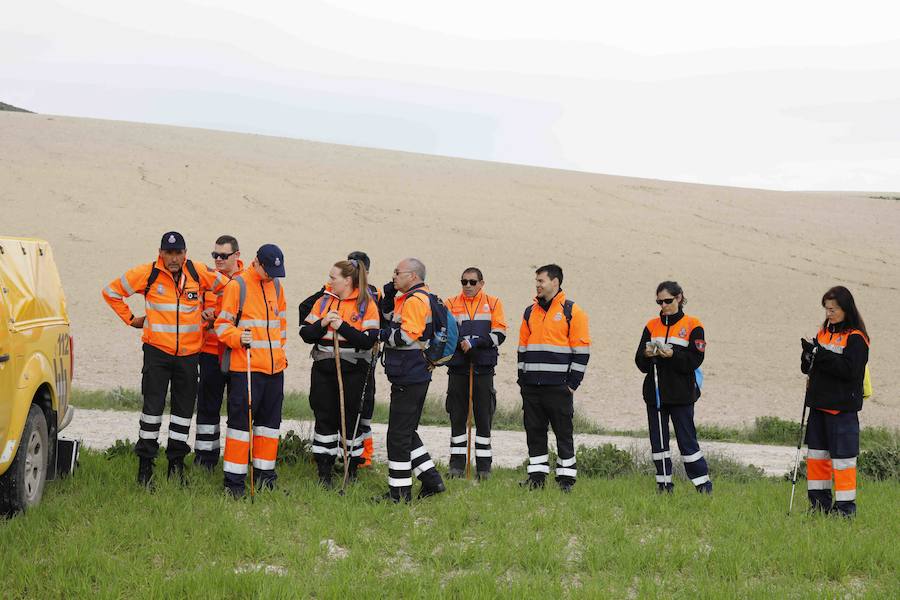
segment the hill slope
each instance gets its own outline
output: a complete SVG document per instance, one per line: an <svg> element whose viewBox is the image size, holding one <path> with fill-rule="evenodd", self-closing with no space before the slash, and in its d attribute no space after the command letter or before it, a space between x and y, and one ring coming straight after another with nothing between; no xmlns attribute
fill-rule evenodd
<svg viewBox="0 0 900 600"><path fill-rule="evenodd" d="M88 387L140 386L140 333L125 327L103 303L99 289L132 265L153 260L161 233L172 228L184 232L193 258L208 261L214 238L226 232L238 236L248 261L261 243L276 242L285 249L291 326L287 386L306 390L309 379L308 349L297 336L296 303L321 285L331 264L352 249L366 249L374 259L374 281L385 282L398 259L415 254L428 265L428 282L442 297L458 293L458 277L463 268L473 264L484 269L488 291L504 300L511 329L496 380L499 403L520 403L515 382L515 349L522 311L533 295L533 268L556 261L565 269L564 290L589 312L594 348L585 383L575 398L578 408L607 426L640 427L646 422L633 355L644 323L655 314L654 293L657 282L673 277L685 286L689 312L703 319L709 342L704 394L698 406L698 421L731 424L766 414L798 419L805 383L798 370L799 336L813 334L824 315L818 301L825 289L840 282L853 289L873 337L872 368L876 394L861 415L867 424L900 424L900 368L886 340L900 339L895 309L900 283L900 202L859 193L790 193L672 183L349 147L289 139L120 122L5 113L0 117L0 201L3 208L3 234L38 236L52 241L66 288L76 339L76 385ZM442 393L446 377L442 372L432 385L432 393ZM377 395L385 400L388 388L381 378Z"/></svg>

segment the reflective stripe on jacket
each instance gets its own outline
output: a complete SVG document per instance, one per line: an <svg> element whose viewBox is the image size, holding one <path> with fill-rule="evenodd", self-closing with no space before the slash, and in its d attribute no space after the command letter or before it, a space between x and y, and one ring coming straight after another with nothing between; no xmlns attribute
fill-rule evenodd
<svg viewBox="0 0 900 600"><path fill-rule="evenodd" d="M418 290L429 291L425 284L418 284L403 294L398 294L394 299L394 309L388 327L381 330L381 338L384 342L384 357L385 373L391 383L398 384L422 383L431 381L431 374L422 350L428 346L432 337L432 314L429 300L426 294L414 293Z"/></svg>
<svg viewBox="0 0 900 600"><path fill-rule="evenodd" d="M285 292L282 285L280 295L276 294L275 280L262 280L254 269L249 268L234 278L226 285L222 303L222 309L215 322L215 330L221 342L232 349L229 367L231 371L242 372L247 370L246 349L241 346L240 338L243 329L249 329L252 333L250 366L252 371L273 374L283 371L287 365L284 349L287 337ZM237 278L243 279L246 285L246 296L242 311L239 307L240 288ZM234 321L240 310L240 319L236 327Z"/></svg>
<svg viewBox="0 0 900 600"><path fill-rule="evenodd" d="M588 316L576 303L572 307L572 319L569 323L564 313L565 293L560 290L545 311L535 298L528 323L523 318L520 330L518 353L518 380L520 384L535 385L566 385L574 390L581 384L590 356L590 338Z"/></svg>
<svg viewBox="0 0 900 600"><path fill-rule="evenodd" d="M649 321L645 327L635 355L635 362L640 371L646 374L643 385L643 398L646 403L656 405L656 390L654 386L653 371L654 359L656 363L661 404L679 405L692 404L700 397L700 390L696 381L696 370L703 363L706 348L705 331L700 319L685 314L679 310L676 314L657 317ZM672 345L673 355L669 358L656 357L652 359L644 356L645 345L649 340Z"/></svg>
<svg viewBox="0 0 900 600"><path fill-rule="evenodd" d="M481 292L471 299L463 294L448 299L444 302L458 323L460 341L466 338L473 347L466 353L458 346L448 365L450 373L464 374L468 372L468 365L470 361L477 367L483 367L489 372L498 362L498 347L505 341L507 328L502 302L497 298Z"/></svg>
<svg viewBox="0 0 900 600"><path fill-rule="evenodd" d="M801 357L801 370L810 374L806 395L806 405L814 408L833 411L858 411L862 409L863 401L863 385L869 353L869 340L862 331L854 329L843 329L840 324L819 330L817 336L817 348L811 372Z"/></svg>
<svg viewBox="0 0 900 600"><path fill-rule="evenodd" d="M177 283L162 260L158 258L155 264L144 264L131 269L119 278L112 281L102 291L103 298L125 323L130 324L135 318L124 299L134 294L145 295L145 318L142 341L172 355L182 356L199 353L203 344L202 297L207 291L218 292L224 287L226 280L224 276L199 263L193 263L199 281L195 281L185 263L179 273ZM159 271L149 290L147 285L154 267Z"/></svg>
<svg viewBox="0 0 900 600"><path fill-rule="evenodd" d="M339 314L343 322L337 332L340 346L341 359L355 364L362 360L370 364L373 358L371 350L377 340L380 324L378 304L377 299L369 297L361 314L357 305L360 290L354 289L348 297L342 300L329 291L325 291L312 307L300 329L300 336L308 343L314 344L310 354L314 361L325 360L334 360L334 331L330 328L322 328L321 319L330 312L335 311Z"/></svg>

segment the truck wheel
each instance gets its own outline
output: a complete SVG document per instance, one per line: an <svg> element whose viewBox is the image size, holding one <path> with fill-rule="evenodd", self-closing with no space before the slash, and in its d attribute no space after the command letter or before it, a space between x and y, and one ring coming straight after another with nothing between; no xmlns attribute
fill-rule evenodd
<svg viewBox="0 0 900 600"><path fill-rule="evenodd" d="M10 514L25 510L39 503L43 493L47 474L49 451L49 438L46 420L42 410L36 405L31 405L15 458L4 475L0 477L0 514Z"/></svg>

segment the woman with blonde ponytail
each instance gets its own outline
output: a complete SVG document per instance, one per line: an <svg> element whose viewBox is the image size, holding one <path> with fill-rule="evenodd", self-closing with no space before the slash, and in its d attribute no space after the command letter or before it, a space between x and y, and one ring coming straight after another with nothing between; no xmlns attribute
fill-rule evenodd
<svg viewBox="0 0 900 600"><path fill-rule="evenodd" d="M377 339L380 324L377 299L372 296L367 284L367 271L364 263L355 259L335 262L329 273L329 282L322 295L315 303L300 328L300 334L304 341L312 345L311 356L313 360L309 398L315 417L313 448L320 484L327 488L333 487L332 476L335 461L342 447L341 429L352 435L360 408L363 389L373 357L371 350ZM347 439L347 445L351 458L349 467L351 480L355 478L357 469L361 460L363 435L358 435L356 439ZM340 416L340 396L334 352L334 338L336 334L340 349L340 365L344 388L345 422L342 427Z"/></svg>

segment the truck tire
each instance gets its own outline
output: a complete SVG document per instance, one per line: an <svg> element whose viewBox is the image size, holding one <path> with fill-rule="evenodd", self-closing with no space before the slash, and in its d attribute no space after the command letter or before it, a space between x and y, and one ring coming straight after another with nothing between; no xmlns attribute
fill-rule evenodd
<svg viewBox="0 0 900 600"><path fill-rule="evenodd" d="M0 478L0 514L9 515L26 510L40 502L47 477L49 452L49 437L46 419L39 405L31 405L15 458L6 472Z"/></svg>

